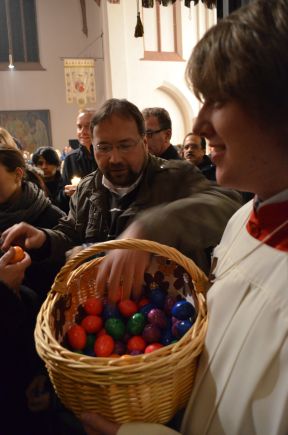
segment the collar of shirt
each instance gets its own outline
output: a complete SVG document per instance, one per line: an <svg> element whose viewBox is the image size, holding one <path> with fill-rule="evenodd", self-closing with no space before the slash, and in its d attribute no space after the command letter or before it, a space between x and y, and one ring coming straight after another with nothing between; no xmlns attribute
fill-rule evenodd
<svg viewBox="0 0 288 435"><path fill-rule="evenodd" d="M247 230L251 236L261 241L268 237L272 232L276 230L275 234L265 242L268 245L277 249L288 252L288 188L265 201L260 201L255 197L254 203L254 207L246 226ZM282 223L284 227L281 227ZM279 232L277 229L279 226Z"/></svg>
<svg viewBox="0 0 288 435"><path fill-rule="evenodd" d="M103 174L102 179L102 184L110 191L122 197L130 192L134 190L139 183L142 178L143 174L142 171L140 175L138 178L132 185L125 187L117 187L112 184Z"/></svg>

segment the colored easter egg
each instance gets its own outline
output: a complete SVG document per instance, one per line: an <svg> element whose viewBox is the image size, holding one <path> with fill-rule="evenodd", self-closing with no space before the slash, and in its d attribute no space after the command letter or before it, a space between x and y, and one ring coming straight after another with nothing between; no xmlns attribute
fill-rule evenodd
<svg viewBox="0 0 288 435"><path fill-rule="evenodd" d="M131 352L137 350L141 351L143 352L147 344L144 339L140 336L134 336L130 338L127 343L127 348L129 352Z"/></svg>
<svg viewBox="0 0 288 435"><path fill-rule="evenodd" d="M162 329L165 329L167 326L167 319L163 311L158 308L152 308L148 314L148 321L152 324Z"/></svg>
<svg viewBox="0 0 288 435"><path fill-rule="evenodd" d="M127 330L133 335L140 335L142 332L145 325L145 316L141 313L138 312L133 315L133 316L129 318L127 325Z"/></svg>
<svg viewBox="0 0 288 435"><path fill-rule="evenodd" d="M178 333L177 337L181 337L192 327L192 323L188 320L183 320L181 321L180 321L175 324L175 328L177 329Z"/></svg>
<svg viewBox="0 0 288 435"><path fill-rule="evenodd" d="M126 353L126 345L121 341L117 341L116 340L114 349L113 353L118 355L122 355Z"/></svg>
<svg viewBox="0 0 288 435"><path fill-rule="evenodd" d="M14 250L12 259L9 262L9 264L14 264L18 262L19 262L24 259L25 255L24 250L19 246L14 246L13 249Z"/></svg>
<svg viewBox="0 0 288 435"><path fill-rule="evenodd" d="M145 354L148 353L154 352L154 351L159 349L163 347L163 345L157 342L156 343L152 343L146 347L144 352Z"/></svg>
<svg viewBox="0 0 288 435"><path fill-rule="evenodd" d="M141 312L147 319L148 313L149 313L151 309L155 308L155 305L151 303L150 303L148 304L147 304L143 306L139 309L140 314Z"/></svg>
<svg viewBox="0 0 288 435"><path fill-rule="evenodd" d="M161 336L161 332L160 328L152 324L146 324L143 330L142 336L144 340L148 343L158 342L160 340Z"/></svg>
<svg viewBox="0 0 288 435"><path fill-rule="evenodd" d="M164 306L164 311L166 315L171 316L171 313L172 309L176 302L176 298L170 295L167 295Z"/></svg>
<svg viewBox="0 0 288 435"><path fill-rule="evenodd" d="M191 303L185 300L181 300L181 301L176 302L172 309L172 315L175 317L180 320L184 320L195 317L195 309Z"/></svg>
<svg viewBox="0 0 288 435"><path fill-rule="evenodd" d="M113 339L110 335L102 335L96 339L94 346L94 351L97 357L106 357L110 356L113 352L115 345L115 343Z"/></svg>
<svg viewBox="0 0 288 435"><path fill-rule="evenodd" d="M105 329L109 335L111 335L115 340L119 340L120 339L124 336L125 332L125 326L122 320L117 318L110 318L106 320L105 325Z"/></svg>
<svg viewBox="0 0 288 435"><path fill-rule="evenodd" d="M86 345L86 340L87 338L86 333L83 327L75 324L76 325L71 326L67 333L67 335L68 341L71 347L75 350L83 350Z"/></svg>
<svg viewBox="0 0 288 435"><path fill-rule="evenodd" d="M95 333L101 330L102 326L103 326L103 322L102 318L96 315L88 315L82 320L81 324L87 333Z"/></svg>
<svg viewBox="0 0 288 435"><path fill-rule="evenodd" d="M98 315L102 313L103 307L103 303L101 299L96 297L89 297L86 301L83 306L87 314L94 315Z"/></svg>
<svg viewBox="0 0 288 435"><path fill-rule="evenodd" d="M155 305L158 308L164 308L164 306L167 294L165 291L159 288L157 288L152 290L149 296L150 298L151 303Z"/></svg>
<svg viewBox="0 0 288 435"><path fill-rule="evenodd" d="M137 304L133 301L128 299L126 300L120 301L118 304L118 308L121 314L125 317L130 317L138 311L138 309Z"/></svg>

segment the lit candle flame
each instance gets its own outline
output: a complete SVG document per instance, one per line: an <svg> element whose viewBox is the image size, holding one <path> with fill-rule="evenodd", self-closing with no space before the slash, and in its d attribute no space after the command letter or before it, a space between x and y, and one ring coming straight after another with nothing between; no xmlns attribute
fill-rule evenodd
<svg viewBox="0 0 288 435"><path fill-rule="evenodd" d="M77 186L79 183L81 179L81 178L76 176L71 179L71 183L73 186Z"/></svg>

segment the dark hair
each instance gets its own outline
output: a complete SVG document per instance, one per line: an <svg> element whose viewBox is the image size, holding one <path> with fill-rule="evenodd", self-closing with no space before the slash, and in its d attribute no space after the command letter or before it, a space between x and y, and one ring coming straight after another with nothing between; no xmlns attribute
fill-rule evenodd
<svg viewBox="0 0 288 435"><path fill-rule="evenodd" d="M140 111L137 106L125 99L114 99L114 98L106 101L101 107L95 114L92 119L90 125L90 131L93 136L93 130L95 126L114 115L127 119L133 119L137 126L138 131L141 136L145 136L145 126L143 117Z"/></svg>
<svg viewBox="0 0 288 435"><path fill-rule="evenodd" d="M192 132L190 132L186 134L183 140L183 146L184 146L185 141L187 137L192 136L196 136L200 137L201 141L200 144L202 149L205 150L206 150L206 141L204 137Z"/></svg>
<svg viewBox="0 0 288 435"><path fill-rule="evenodd" d="M37 166L40 157L43 157L46 161L47 163L52 164L58 167L60 167L61 164L60 159L56 151L51 147L39 147L33 154L32 159L32 163Z"/></svg>
<svg viewBox="0 0 288 435"><path fill-rule="evenodd" d="M172 124L170 116L167 110L163 108L159 107L153 107L151 108L145 108L142 112L144 119L145 119L152 116L156 117L158 119L160 128L167 129L171 129L172 131Z"/></svg>
<svg viewBox="0 0 288 435"><path fill-rule="evenodd" d="M8 172L13 172L19 167L23 169L25 171L26 164L24 158L22 154L18 149L18 148L6 145L0 145L0 163L6 168Z"/></svg>
<svg viewBox="0 0 288 435"><path fill-rule="evenodd" d="M288 0L255 0L220 21L208 31L195 47L188 62L186 70L186 79L198 99L214 102L234 99L243 104L260 120L270 123L277 121L282 122L287 119L288 105Z"/></svg>

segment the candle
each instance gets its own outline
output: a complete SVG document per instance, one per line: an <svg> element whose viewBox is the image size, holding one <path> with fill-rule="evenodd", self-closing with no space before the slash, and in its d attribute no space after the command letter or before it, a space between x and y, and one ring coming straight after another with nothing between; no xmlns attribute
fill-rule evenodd
<svg viewBox="0 0 288 435"><path fill-rule="evenodd" d="M81 179L80 177L74 176L71 180L71 182L73 186L77 186L79 183Z"/></svg>

